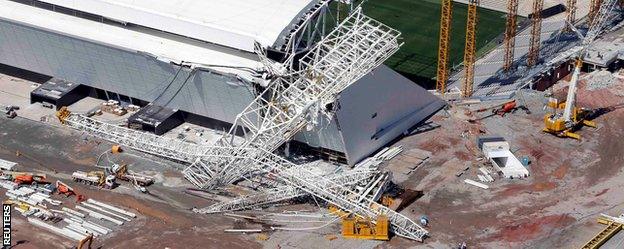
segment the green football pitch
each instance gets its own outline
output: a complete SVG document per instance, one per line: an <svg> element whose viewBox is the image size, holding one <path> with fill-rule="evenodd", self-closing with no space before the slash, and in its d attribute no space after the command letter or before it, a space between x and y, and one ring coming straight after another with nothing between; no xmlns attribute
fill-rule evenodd
<svg viewBox="0 0 624 249"><path fill-rule="evenodd" d="M369 0L363 6L366 14L402 32L404 45L386 64L395 70L422 85L431 85L432 81L436 74L439 33L439 28L441 7L440 0ZM493 47L491 41L504 32L505 26L505 13L483 9L479 9L478 16L477 39L477 48L482 51ZM454 3L451 36L450 62L452 66L463 62L463 53L465 42L465 35L467 12L467 5Z"/></svg>

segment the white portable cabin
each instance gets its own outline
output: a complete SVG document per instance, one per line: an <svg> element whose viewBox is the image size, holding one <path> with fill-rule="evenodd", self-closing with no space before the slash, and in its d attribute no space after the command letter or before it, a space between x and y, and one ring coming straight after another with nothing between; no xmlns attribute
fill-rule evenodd
<svg viewBox="0 0 624 249"><path fill-rule="evenodd" d="M492 136L493 137L487 137L479 138L477 143L482 150L486 158L489 159L492 164L498 171L502 172L505 177L513 179L516 178L525 178L529 176L529 171L516 157L510 150L510 145L504 138Z"/></svg>
<svg viewBox="0 0 624 249"><path fill-rule="evenodd" d="M0 160L0 169L3 170L9 171L13 171L14 169L17 165L18 164L10 161L8 161L1 159Z"/></svg>

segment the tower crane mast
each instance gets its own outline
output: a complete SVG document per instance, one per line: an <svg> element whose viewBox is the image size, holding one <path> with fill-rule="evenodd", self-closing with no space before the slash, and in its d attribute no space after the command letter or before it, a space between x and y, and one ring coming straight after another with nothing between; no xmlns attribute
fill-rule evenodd
<svg viewBox="0 0 624 249"><path fill-rule="evenodd" d="M450 33L452 17L453 0L442 0L441 10L440 27L440 32L438 53L437 76L436 88L437 92L443 95L446 91L446 83L447 85L449 71L448 66L449 60L450 38Z"/></svg>
<svg viewBox="0 0 624 249"><path fill-rule="evenodd" d="M480 0L470 0L468 8L466 35L464 56L464 60L465 76L464 81L462 85L462 91L463 97L471 97L473 93L474 77L475 66L476 58L476 37L477 15L477 10Z"/></svg>
<svg viewBox="0 0 624 249"><path fill-rule="evenodd" d="M507 11L508 11L507 15L505 36L504 40L505 46L505 53L504 64L503 68L507 73L511 70L513 63L514 59L514 55L517 27L517 20L516 18L518 10L518 0L508 0Z"/></svg>

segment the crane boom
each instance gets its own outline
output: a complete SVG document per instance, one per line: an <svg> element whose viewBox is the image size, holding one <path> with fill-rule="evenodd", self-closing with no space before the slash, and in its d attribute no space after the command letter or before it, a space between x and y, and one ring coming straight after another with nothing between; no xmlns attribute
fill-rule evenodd
<svg viewBox="0 0 624 249"><path fill-rule="evenodd" d="M575 63L575 68L568 91L563 117L566 122L572 122L572 114L575 107L576 94L578 82L580 75L581 68L583 64L583 59L588 49L605 27L609 15L615 7L618 1L616 0L604 0L600 6L599 12L595 17L592 24L590 22L590 28L582 41L582 48L578 55L577 60Z"/></svg>
<svg viewBox="0 0 624 249"><path fill-rule="evenodd" d="M547 114L544 118L545 127L543 131L562 137L568 137L580 139L580 135L573 132L573 128L583 125L592 127L596 127L595 123L586 119L593 113L589 110L576 107L576 102L577 87L583 63L583 59L587 50L601 33L605 27L609 16L612 12L616 4L620 0L606 0L601 2L598 12L589 24L589 29L585 36L581 35L569 22L570 29L576 32L582 40L581 45L576 53L576 58L575 67L568 91L563 113L557 113L557 109L561 108L557 102L552 102L548 104L555 109L554 113Z"/></svg>

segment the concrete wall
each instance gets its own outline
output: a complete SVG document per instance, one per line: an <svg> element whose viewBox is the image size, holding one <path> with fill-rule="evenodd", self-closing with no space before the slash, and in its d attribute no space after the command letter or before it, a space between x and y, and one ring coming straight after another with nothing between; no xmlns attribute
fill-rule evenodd
<svg viewBox="0 0 624 249"><path fill-rule="evenodd" d="M157 60L151 56L139 52L123 50L94 42L87 41L10 22L0 19L0 63L63 79L101 89L122 94L150 102L161 96L157 101L158 104L167 103L169 107L232 123L235 117L255 96L248 84L233 77L212 72L198 71L184 84L184 80L192 73L184 68L174 80L174 75L179 71L177 66ZM171 82L171 85L163 95L163 92Z"/></svg>

